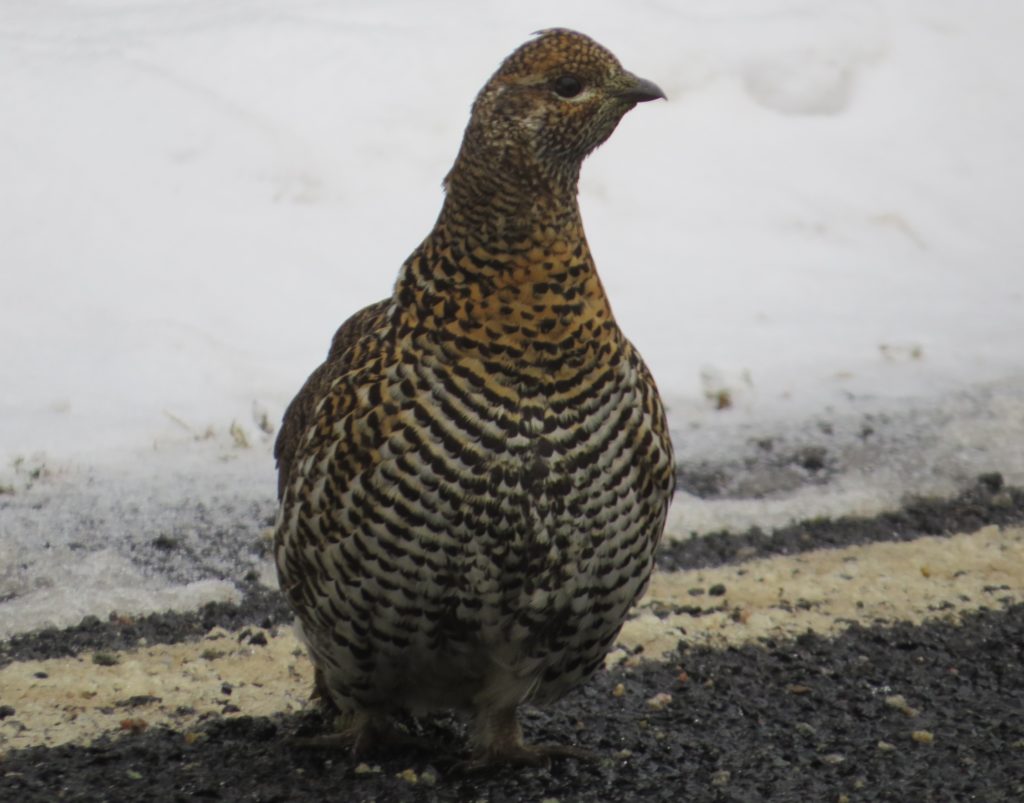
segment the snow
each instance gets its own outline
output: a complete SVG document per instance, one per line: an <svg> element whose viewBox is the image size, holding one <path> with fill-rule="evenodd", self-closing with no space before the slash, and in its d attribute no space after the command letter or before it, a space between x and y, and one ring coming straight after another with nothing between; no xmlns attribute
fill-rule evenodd
<svg viewBox="0 0 1024 803"><path fill-rule="evenodd" d="M263 422L274 425L344 317L387 294L403 259L430 229L441 202L440 182L456 151L472 97L503 56L540 28L563 24L586 32L611 48L629 69L660 84L671 100L638 107L584 167L580 196L590 242L619 321L649 361L667 402L680 456L698 458L764 429L795 427L824 414L853 422L866 410L902 413L907 427L931 421L931 432L967 431L973 440L951 454L933 443L929 470L903 471L921 438L891 436L895 456L883 486L867 467L844 492L810 503L831 512L838 498L885 500L985 466L1018 471L1012 436L1024 430L1024 290L1022 204L1024 120L1024 10L1011 3L920 0L843 4L820 0L690 0L676 3L540 2L391 2L333 3L326 0L5 0L0 8L0 369L0 485L12 489L0 501L0 605L10 631L75 620L85 611L146 610L232 597L240 568L228 554L199 555L176 568L138 552L193 512L175 500L226 500L236 520L207 523L236 545L255 542L273 508L273 466ZM780 518L807 504L805 488L793 505L774 499Z"/></svg>

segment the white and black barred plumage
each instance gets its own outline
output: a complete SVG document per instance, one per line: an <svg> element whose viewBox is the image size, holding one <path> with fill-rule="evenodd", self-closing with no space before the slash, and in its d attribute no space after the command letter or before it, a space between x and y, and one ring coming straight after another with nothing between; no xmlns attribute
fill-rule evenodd
<svg viewBox="0 0 1024 803"><path fill-rule="evenodd" d="M459 156L446 181L446 202L433 231L404 264L392 297L358 312L338 330L329 355L289 406L277 444L280 508L276 531L276 557L281 585L300 622L322 693L352 718L351 735L357 748L383 729L390 712L459 709L473 713L472 743L479 761L534 762L553 750L523 746L515 713L519 703L554 701L595 672L648 579L673 488L672 450L660 397L643 361L615 323L584 236L575 194L580 164L636 103L664 96L657 87L626 72L611 53L579 33L554 29L541 34L508 57L477 98Z"/></svg>

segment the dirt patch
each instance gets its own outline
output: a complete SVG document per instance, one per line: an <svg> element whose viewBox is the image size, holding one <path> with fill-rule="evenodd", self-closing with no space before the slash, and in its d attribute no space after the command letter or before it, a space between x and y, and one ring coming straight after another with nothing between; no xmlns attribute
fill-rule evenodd
<svg viewBox="0 0 1024 803"><path fill-rule="evenodd" d="M217 626L201 640L115 652L86 652L70 658L17 662L0 671L0 700L11 712L0 723L0 745L11 748L72 742L86 744L106 733L162 725L187 732L214 716L266 715L299 711L306 706L312 684L312 667L289 627L282 632L250 628L231 633Z"/></svg>
<svg viewBox="0 0 1024 803"><path fill-rule="evenodd" d="M954 622L960 613L982 607L1000 608L1024 600L1024 529L985 528L976 533L944 537L923 537L911 542L880 542L841 549L828 549L686 572L656 572L649 593L620 635L620 644L627 653L640 649L655 659L674 649L679 640L725 647L763 639L793 638L808 631L830 636L855 623L868 624L898 621L917 623L929 617L942 617ZM609 654L611 662L623 655L621 651Z"/></svg>

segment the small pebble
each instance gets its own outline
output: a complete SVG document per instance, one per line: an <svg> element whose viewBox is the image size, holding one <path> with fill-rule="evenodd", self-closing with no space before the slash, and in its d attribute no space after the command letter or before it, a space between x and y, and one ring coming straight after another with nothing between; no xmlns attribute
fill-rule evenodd
<svg viewBox="0 0 1024 803"><path fill-rule="evenodd" d="M397 774L398 778L412 784L417 784L419 780L418 775L415 770L411 768L408 768Z"/></svg>
<svg viewBox="0 0 1024 803"><path fill-rule="evenodd" d="M838 753L830 753L822 756L821 759L824 763L832 765L837 765L845 761L845 756Z"/></svg>
<svg viewBox="0 0 1024 803"><path fill-rule="evenodd" d="M92 663L102 666L113 666L119 663L120 659L116 654L108 652L95 652L92 657Z"/></svg>
<svg viewBox="0 0 1024 803"><path fill-rule="evenodd" d="M912 738L915 742L923 744L931 744L934 740L934 735L931 731L925 730L917 730L912 732Z"/></svg>
<svg viewBox="0 0 1024 803"><path fill-rule="evenodd" d="M646 704L649 709L656 711L662 710L672 702L672 694L661 692L646 700Z"/></svg>
<svg viewBox="0 0 1024 803"><path fill-rule="evenodd" d="M134 695L124 700L118 700L115 704L120 707L136 707L150 705L150 704L162 702L162 698L154 695L145 694L143 695ZM89 693L89 697L95 697L97 692L93 691Z"/></svg>
<svg viewBox="0 0 1024 803"><path fill-rule="evenodd" d="M815 737L817 733L815 728L806 722L798 722L795 727L796 732L804 736L811 737Z"/></svg>
<svg viewBox="0 0 1024 803"><path fill-rule="evenodd" d="M710 781L712 786L721 787L728 785L731 778L731 773L727 770L720 770L713 773Z"/></svg>
<svg viewBox="0 0 1024 803"><path fill-rule="evenodd" d="M356 775L371 774L376 774L381 772L381 768L378 764L372 766L365 762L361 762L355 767L354 771Z"/></svg>
<svg viewBox="0 0 1024 803"><path fill-rule="evenodd" d="M716 584L711 586L708 590L708 594L711 596L722 596L726 594L726 586L723 584Z"/></svg>
<svg viewBox="0 0 1024 803"><path fill-rule="evenodd" d="M889 742L883 740L879 740L876 746L879 751L887 752L896 750L896 746Z"/></svg>
<svg viewBox="0 0 1024 803"><path fill-rule="evenodd" d="M909 717L913 717L918 715L919 711L910 706L903 695L889 695L885 699L885 704L903 713Z"/></svg>
<svg viewBox="0 0 1024 803"><path fill-rule="evenodd" d="M612 696L618 698L624 696L625 692L625 688L623 683L619 683L612 689Z"/></svg>

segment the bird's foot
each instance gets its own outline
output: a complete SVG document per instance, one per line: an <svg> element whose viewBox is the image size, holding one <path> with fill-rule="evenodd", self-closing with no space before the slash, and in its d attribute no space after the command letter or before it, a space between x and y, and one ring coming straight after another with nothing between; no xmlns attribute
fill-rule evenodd
<svg viewBox="0 0 1024 803"><path fill-rule="evenodd" d="M310 694L310 702L323 712L335 715L341 713L339 709L332 699L322 671L319 667L315 667L314 682L313 688Z"/></svg>
<svg viewBox="0 0 1024 803"><path fill-rule="evenodd" d="M342 724L336 732L307 737L295 737L290 741L294 745L311 748L349 751L354 758L359 759L371 753L411 748L423 750L432 747L432 743L401 728L388 717L379 715L370 715L362 712L338 717Z"/></svg>
<svg viewBox="0 0 1024 803"><path fill-rule="evenodd" d="M541 745L531 746L524 744L515 706L477 712L471 742L474 748L470 758L455 765L455 769L460 772L474 772L499 766L548 767L553 759L571 758L591 761L597 759L596 755L583 749L566 745Z"/></svg>

